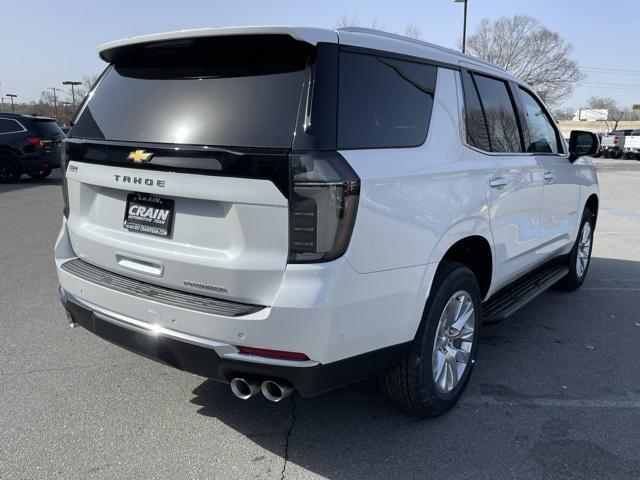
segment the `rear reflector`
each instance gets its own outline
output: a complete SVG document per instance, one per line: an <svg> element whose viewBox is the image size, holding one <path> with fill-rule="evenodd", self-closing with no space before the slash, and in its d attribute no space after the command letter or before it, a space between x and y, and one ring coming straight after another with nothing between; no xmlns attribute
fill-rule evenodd
<svg viewBox="0 0 640 480"><path fill-rule="evenodd" d="M306 354L302 353L284 351L267 349L251 347L242 346L238 346L240 353L271 358L281 359L285 360L304 361L309 360L309 358Z"/></svg>

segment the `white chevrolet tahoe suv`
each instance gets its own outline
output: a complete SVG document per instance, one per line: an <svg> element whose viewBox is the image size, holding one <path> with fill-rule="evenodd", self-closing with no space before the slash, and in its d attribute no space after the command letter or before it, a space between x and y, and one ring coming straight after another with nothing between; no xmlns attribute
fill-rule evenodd
<svg viewBox="0 0 640 480"><path fill-rule="evenodd" d="M294 392L307 397L368 377L379 376L382 392L396 405L420 417L441 415L454 405L468 383L476 357L481 322L502 320L556 282L569 291L581 286L587 272L599 202L596 172L590 158L598 143L593 133L573 132L567 145L544 105L526 84L497 67L450 50L400 36L359 28L337 30L283 27L254 27L195 30L133 38L102 45L98 55L109 64L79 109L64 148L64 221L54 250L62 300L71 321L120 346L174 367L229 384L236 397L247 399L258 393L275 402Z"/></svg>

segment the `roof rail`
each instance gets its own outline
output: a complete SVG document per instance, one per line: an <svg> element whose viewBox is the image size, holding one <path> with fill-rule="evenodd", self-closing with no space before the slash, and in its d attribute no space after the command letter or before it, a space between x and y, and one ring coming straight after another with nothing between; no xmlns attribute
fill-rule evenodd
<svg viewBox="0 0 640 480"><path fill-rule="evenodd" d="M483 64L496 69L504 71L504 69L498 66L480 58L432 43L402 35L365 27L341 27L336 30L355 33L361 33L375 35L385 37L436 49L458 57L465 60Z"/></svg>

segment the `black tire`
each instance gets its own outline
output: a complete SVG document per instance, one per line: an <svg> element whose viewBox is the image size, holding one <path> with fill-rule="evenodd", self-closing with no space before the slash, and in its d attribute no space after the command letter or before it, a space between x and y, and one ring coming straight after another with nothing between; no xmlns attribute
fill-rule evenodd
<svg viewBox="0 0 640 480"><path fill-rule="evenodd" d="M610 153L609 150L605 150L602 152L602 156L605 158L609 158L610 157Z"/></svg>
<svg viewBox="0 0 640 480"><path fill-rule="evenodd" d="M593 244L593 240L595 229L595 218L590 209L585 208L576 241L572 249L567 258L567 265L569 269L569 273L557 284L561 289L567 291L573 291L579 288L583 283L588 272ZM590 229L590 239L589 250L586 257L586 264L581 274L578 265L578 257L583 233L587 223Z"/></svg>
<svg viewBox="0 0 640 480"><path fill-rule="evenodd" d="M434 280L430 295L427 301L420 326L406 357L399 366L382 374L380 378L380 385L383 395L394 405L411 414L423 418L440 416L455 406L462 394L470 378L476 358L480 327L482 323L481 312L481 292L476 278L472 271L462 264L445 260L440 266ZM447 393L443 393L436 384L432 370L433 357L435 350L435 343L441 316L448 302L460 291L467 292L473 304L474 314L473 338L467 364L456 386Z"/></svg>
<svg viewBox="0 0 640 480"><path fill-rule="evenodd" d="M35 173L29 173L28 175L33 179L42 179L46 178L51 174L52 170L51 168L48 168Z"/></svg>
<svg viewBox="0 0 640 480"><path fill-rule="evenodd" d="M8 156L0 156L0 183L11 183L16 182L20 179L21 175L21 166L18 160L12 157Z"/></svg>
<svg viewBox="0 0 640 480"><path fill-rule="evenodd" d="M616 159L620 159L623 155L624 154L620 151L616 150L611 152L611 158Z"/></svg>

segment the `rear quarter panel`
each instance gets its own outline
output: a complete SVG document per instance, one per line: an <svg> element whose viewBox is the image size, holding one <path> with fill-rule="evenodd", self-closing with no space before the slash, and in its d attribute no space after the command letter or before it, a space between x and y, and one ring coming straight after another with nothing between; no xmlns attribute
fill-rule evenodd
<svg viewBox="0 0 640 480"><path fill-rule="evenodd" d="M481 235L493 246L489 220L488 197L488 180L494 172L491 163L478 161L483 156L461 145L460 138L459 115L455 70L439 68L434 105L428 135L424 144L415 148L358 150L341 151L362 180L360 203L353 235L346 257L356 271L362 274L419 266L423 266L423 277L419 286L410 330L414 332L418 325L437 265L452 244L471 235Z"/></svg>

